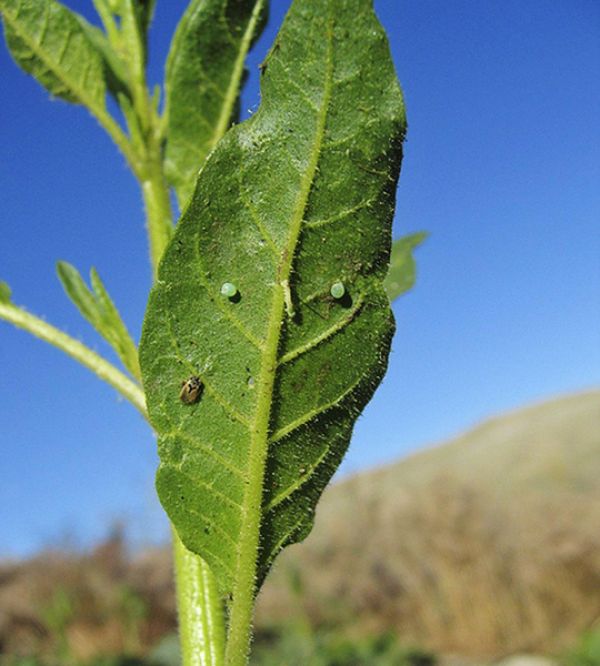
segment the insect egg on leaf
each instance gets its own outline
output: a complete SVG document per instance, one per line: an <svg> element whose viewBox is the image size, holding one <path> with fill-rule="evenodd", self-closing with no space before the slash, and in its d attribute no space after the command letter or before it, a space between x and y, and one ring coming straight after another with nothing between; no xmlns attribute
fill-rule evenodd
<svg viewBox="0 0 600 666"><path fill-rule="evenodd" d="M238 290L237 286L230 282L226 282L222 284L220 291L221 295L231 299L235 298L238 294Z"/></svg>
<svg viewBox="0 0 600 666"><path fill-rule="evenodd" d="M337 281L332 285L330 289L330 293L332 297L338 300L343 298L346 292L345 285L341 281Z"/></svg>

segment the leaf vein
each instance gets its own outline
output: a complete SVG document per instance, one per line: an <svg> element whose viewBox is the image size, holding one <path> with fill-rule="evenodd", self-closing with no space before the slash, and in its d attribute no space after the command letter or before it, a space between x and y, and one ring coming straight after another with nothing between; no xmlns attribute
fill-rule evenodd
<svg viewBox="0 0 600 666"><path fill-rule="evenodd" d="M242 201L246 207L250 214L251 219L266 242L271 250L273 255L278 258L280 255L280 251L270 233L264 225L258 213L243 187L242 178L242 171L240 168L239 185L239 190Z"/></svg>
<svg viewBox="0 0 600 666"><path fill-rule="evenodd" d="M283 491L274 497L264 508L265 513L269 513L300 489L313 477L316 470L325 459L330 451L330 445L326 444L324 449L313 465L312 464L306 473Z"/></svg>
<svg viewBox="0 0 600 666"><path fill-rule="evenodd" d="M13 20L18 20L20 17L21 12L24 4L24 0L19 0L14 15Z"/></svg>
<svg viewBox="0 0 600 666"><path fill-rule="evenodd" d="M344 219L366 208L368 208L374 203L374 199L364 199L354 206L346 209L326 218L309 221L305 221L305 227L310 229L324 226Z"/></svg>
<svg viewBox="0 0 600 666"><path fill-rule="evenodd" d="M49 25L50 17L50 6L46 4L45 8L43 22L41 27L41 31L38 37L37 42L39 47L43 47L43 42L46 36Z"/></svg>
<svg viewBox="0 0 600 666"><path fill-rule="evenodd" d="M351 395L361 384L363 378L361 378L341 393L337 398L325 404L310 410L301 416L295 419L286 425L280 428L273 434L269 440L270 444L275 443L288 436L301 427L339 405L345 399Z"/></svg>
<svg viewBox="0 0 600 666"><path fill-rule="evenodd" d="M234 407L212 384L204 375L201 378L205 388L220 405L226 411L236 420L249 429L250 425L249 419L237 411ZM173 330L172 319L168 319L168 326L170 341L175 353L176 358L184 365L188 367L194 373L199 372L181 353L177 339Z"/></svg>
<svg viewBox="0 0 600 666"><path fill-rule="evenodd" d="M188 506L187 509L190 513L196 516L201 520L210 525L213 529L224 537L231 545L236 546L236 542L234 538L225 530L217 523L211 519L199 510L192 506Z"/></svg>
<svg viewBox="0 0 600 666"><path fill-rule="evenodd" d="M282 72L288 84L297 91L304 100L310 107L315 113L319 114L321 110L315 102L308 94L290 75L289 71L278 61L277 61L280 65L279 70Z"/></svg>
<svg viewBox="0 0 600 666"><path fill-rule="evenodd" d="M226 5L223 3L219 17L219 21L221 24L225 34L227 40L234 49L237 50L237 43L230 29L225 12Z"/></svg>
<svg viewBox="0 0 600 666"><path fill-rule="evenodd" d="M178 429L174 429L171 431L165 432L163 437L173 439L178 437L191 444L197 448L202 450L222 465L233 474L243 480L245 476L242 471L237 468L234 464L220 454L211 446L201 441L197 436L188 434ZM175 427L173 423L170 420L171 427Z"/></svg>
<svg viewBox="0 0 600 666"><path fill-rule="evenodd" d="M206 279L203 265L199 250L198 243L194 243L194 249L196 258L198 278L205 289L209 298L212 302L252 345L262 352L264 349L264 343L255 337L237 317L230 312L230 311L219 299L215 298Z"/></svg>
<svg viewBox="0 0 600 666"><path fill-rule="evenodd" d="M280 366L285 364L305 354L319 345L323 342L337 333L343 330L346 326L350 324L362 308L365 301L361 293L356 300L356 302L345 318L339 320L329 328L319 335L305 343L288 352L281 357L278 364Z"/></svg>
<svg viewBox="0 0 600 666"><path fill-rule="evenodd" d="M63 46L60 52L57 62L57 66L61 66L64 58L68 50L69 45L73 34L73 30L69 30L66 35L64 41Z"/></svg>
<svg viewBox="0 0 600 666"><path fill-rule="evenodd" d="M163 465L173 467L179 474L205 489L210 494L216 498L223 501L239 512L242 508L240 504L236 502L228 496L218 491L213 484L208 483L197 477L183 470L184 461L177 464L163 463Z"/></svg>
<svg viewBox="0 0 600 666"><path fill-rule="evenodd" d="M285 532L282 536L276 543L271 550L267 561L272 562L275 557L285 546L286 542L292 538L295 532L297 532L302 525L305 519L305 516L301 516L294 524L290 529Z"/></svg>

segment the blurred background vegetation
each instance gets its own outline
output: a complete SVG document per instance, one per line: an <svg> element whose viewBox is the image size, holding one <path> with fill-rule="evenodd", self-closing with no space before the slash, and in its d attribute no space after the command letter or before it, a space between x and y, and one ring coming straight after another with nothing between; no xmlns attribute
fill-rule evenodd
<svg viewBox="0 0 600 666"><path fill-rule="evenodd" d="M318 509L316 528L304 543L291 547L280 559L259 598L253 660L255 666L309 665L320 666L478 666L483 664L600 666L600 391L590 391L557 399L493 419L452 441L377 470L362 473L331 486ZM47 551L25 561L0 562L0 666L175 666L179 663L169 547L130 553L124 529L118 528L91 552Z"/></svg>

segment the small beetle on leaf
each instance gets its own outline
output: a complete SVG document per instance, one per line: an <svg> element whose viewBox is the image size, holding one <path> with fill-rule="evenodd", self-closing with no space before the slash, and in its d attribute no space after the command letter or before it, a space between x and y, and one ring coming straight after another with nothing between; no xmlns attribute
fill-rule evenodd
<svg viewBox="0 0 600 666"><path fill-rule="evenodd" d="M191 405L197 403L201 396L203 388L203 384L199 376L192 376L181 383L181 390L179 396L181 402L187 405Z"/></svg>

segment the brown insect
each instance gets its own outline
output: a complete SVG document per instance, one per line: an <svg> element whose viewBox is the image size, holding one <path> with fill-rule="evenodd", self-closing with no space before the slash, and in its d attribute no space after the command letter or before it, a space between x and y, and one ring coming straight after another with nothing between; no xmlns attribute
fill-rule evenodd
<svg viewBox="0 0 600 666"><path fill-rule="evenodd" d="M179 396L181 402L187 405L192 405L198 402L201 396L204 386L199 376L192 376L181 383L181 390Z"/></svg>

